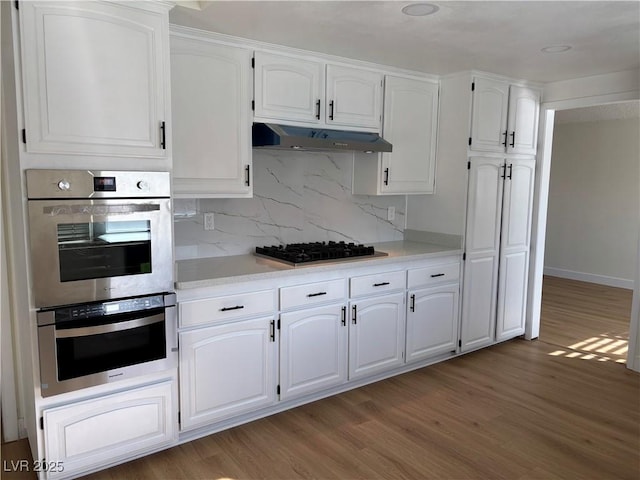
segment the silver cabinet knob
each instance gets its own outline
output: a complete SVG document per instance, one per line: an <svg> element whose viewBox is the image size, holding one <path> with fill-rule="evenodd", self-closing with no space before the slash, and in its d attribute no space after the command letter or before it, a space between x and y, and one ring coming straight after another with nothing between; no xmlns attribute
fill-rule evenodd
<svg viewBox="0 0 640 480"><path fill-rule="evenodd" d="M147 182L143 181L139 181L138 183L137 181L137 188L140 190L148 190L149 187Z"/></svg>
<svg viewBox="0 0 640 480"><path fill-rule="evenodd" d="M70 185L69 181L65 180L60 180L57 185L59 189L59 190L66 191L70 189Z"/></svg>

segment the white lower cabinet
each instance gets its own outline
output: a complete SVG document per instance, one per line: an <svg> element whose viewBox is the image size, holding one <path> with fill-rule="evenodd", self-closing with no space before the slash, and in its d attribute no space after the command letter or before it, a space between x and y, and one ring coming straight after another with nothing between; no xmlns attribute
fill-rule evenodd
<svg viewBox="0 0 640 480"><path fill-rule="evenodd" d="M273 404L276 400L277 370L276 360L278 348L273 317L263 317L188 331L179 333L180 347L180 365L181 387L180 392L181 414L181 429L186 430L211 423Z"/></svg>
<svg viewBox="0 0 640 480"><path fill-rule="evenodd" d="M181 432L189 438L194 430L209 426L213 429L281 410L284 405L297 405L334 391L352 388L363 381L413 368L437 355L457 351L459 318L460 255L452 254L409 264L403 263L352 269L347 276L336 278L335 272L284 277L276 282L267 281L246 285L247 289L213 287L204 298L201 293L179 292L180 390ZM412 302L407 309L407 288Z"/></svg>
<svg viewBox="0 0 640 480"><path fill-rule="evenodd" d="M406 363L417 361L437 354L455 351L458 333L459 283L410 291L407 317Z"/></svg>
<svg viewBox="0 0 640 480"><path fill-rule="evenodd" d="M85 472L98 469L103 465L132 458L147 451L171 444L177 438L177 426L176 409L173 403L172 382L168 381L58 407L48 408L43 411L44 440L46 464L51 466L46 478L72 477Z"/></svg>
<svg viewBox="0 0 640 480"><path fill-rule="evenodd" d="M280 399L285 400L341 384L347 381L347 350L348 328L346 322L346 306L342 304L334 304L281 314L280 320Z"/></svg>
<svg viewBox="0 0 640 480"><path fill-rule="evenodd" d="M402 365L404 361L405 323L405 291L401 292L354 301L350 303L351 315L349 329L349 379L361 378Z"/></svg>

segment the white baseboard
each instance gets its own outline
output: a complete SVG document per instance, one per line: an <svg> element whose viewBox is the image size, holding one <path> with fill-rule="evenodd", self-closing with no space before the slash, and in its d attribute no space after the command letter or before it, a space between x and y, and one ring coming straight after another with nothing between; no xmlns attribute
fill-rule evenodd
<svg viewBox="0 0 640 480"><path fill-rule="evenodd" d="M634 290L634 281L631 279L626 279L595 274L574 271L544 266L544 274L547 275L592 283Z"/></svg>

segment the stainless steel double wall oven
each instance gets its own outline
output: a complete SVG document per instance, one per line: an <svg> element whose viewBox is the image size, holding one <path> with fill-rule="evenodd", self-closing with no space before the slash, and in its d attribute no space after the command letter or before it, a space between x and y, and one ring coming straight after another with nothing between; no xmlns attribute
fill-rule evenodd
<svg viewBox="0 0 640 480"><path fill-rule="evenodd" d="M173 274L172 222L169 172L58 170L27 170L27 184L33 296L37 312L42 396L48 396L156 371L172 368L176 363L175 340L176 313Z"/></svg>

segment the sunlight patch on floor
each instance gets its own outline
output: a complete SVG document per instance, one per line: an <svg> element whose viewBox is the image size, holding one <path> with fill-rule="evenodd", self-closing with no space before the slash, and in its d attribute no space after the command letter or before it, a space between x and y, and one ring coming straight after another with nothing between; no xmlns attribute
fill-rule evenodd
<svg viewBox="0 0 640 480"><path fill-rule="evenodd" d="M604 334L597 337L592 337L568 346L566 350L559 349L549 353L548 355L553 356L569 358L576 358L586 360L594 360L602 362L611 361L618 363L626 363L626 358L628 350L628 339L618 335L611 336Z"/></svg>

